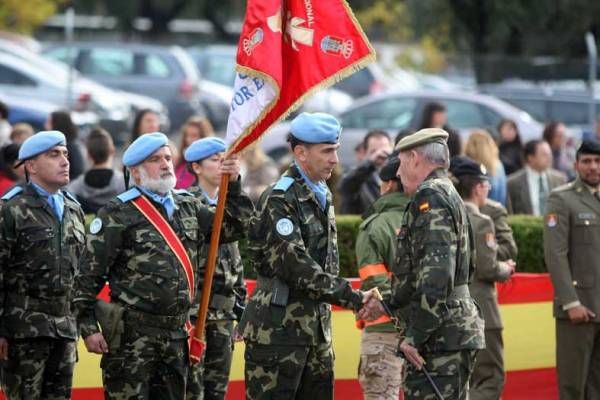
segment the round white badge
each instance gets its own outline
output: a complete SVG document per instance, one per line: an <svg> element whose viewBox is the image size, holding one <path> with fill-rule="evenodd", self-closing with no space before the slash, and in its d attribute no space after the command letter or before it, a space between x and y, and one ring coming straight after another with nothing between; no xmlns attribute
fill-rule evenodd
<svg viewBox="0 0 600 400"><path fill-rule="evenodd" d="M92 234L96 234L100 232L102 228L102 220L99 218L95 218L90 224L90 233Z"/></svg>
<svg viewBox="0 0 600 400"><path fill-rule="evenodd" d="M293 224L291 220L287 218L283 218L279 220L278 220L276 224L276 229L279 234L283 236L287 236L291 234L293 232L294 228Z"/></svg>

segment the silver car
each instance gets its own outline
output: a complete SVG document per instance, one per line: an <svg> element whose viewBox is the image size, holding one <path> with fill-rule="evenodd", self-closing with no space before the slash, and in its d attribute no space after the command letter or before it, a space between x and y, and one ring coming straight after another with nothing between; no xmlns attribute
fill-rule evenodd
<svg viewBox="0 0 600 400"><path fill-rule="evenodd" d="M496 127L502 118L508 118L514 120L518 126L524 141L541 137L543 126L527 113L501 100L489 96L473 93L428 91L421 90L388 93L366 97L358 100L349 108L338 115L343 127L340 150L340 162L345 169L355 165L354 149L363 139L369 130L378 129L387 130L393 139L401 129L417 129L421 121L425 105L432 101L440 102L446 106L448 114L448 124L459 131L464 140L474 128L484 128L496 135ZM262 141L262 147L268 154L277 159L287 152L286 136L289 131L289 123L283 123L269 130Z"/></svg>

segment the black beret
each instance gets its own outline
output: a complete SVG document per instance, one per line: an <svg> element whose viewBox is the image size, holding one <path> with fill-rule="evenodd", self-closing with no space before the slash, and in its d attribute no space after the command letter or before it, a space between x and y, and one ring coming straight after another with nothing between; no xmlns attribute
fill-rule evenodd
<svg viewBox="0 0 600 400"><path fill-rule="evenodd" d="M399 179L396 174L400 165L400 161L398 157L398 151L394 151L388 158L386 162L379 172L379 176L382 181L398 181Z"/></svg>
<svg viewBox="0 0 600 400"><path fill-rule="evenodd" d="M456 156L452 158L449 169L452 175L459 179L464 176L470 176L477 177L481 179L488 179L487 171L484 165L477 162L468 157L462 156Z"/></svg>
<svg viewBox="0 0 600 400"><path fill-rule="evenodd" d="M600 142L599 142L595 140L584 140L581 144L577 151L577 154L591 154L600 155Z"/></svg>

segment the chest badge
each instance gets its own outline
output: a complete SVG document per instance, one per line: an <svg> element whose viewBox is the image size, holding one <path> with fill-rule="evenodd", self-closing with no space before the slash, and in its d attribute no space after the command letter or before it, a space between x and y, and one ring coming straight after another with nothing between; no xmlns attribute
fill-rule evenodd
<svg viewBox="0 0 600 400"><path fill-rule="evenodd" d="M89 231L90 229L90 233L95 235L101 231L103 224L102 225L102 220L99 218L95 218L90 224Z"/></svg>
<svg viewBox="0 0 600 400"><path fill-rule="evenodd" d="M288 236L293 232L294 228L293 224L291 220L287 218L282 218L277 221L276 225L276 229L279 234L283 236Z"/></svg>

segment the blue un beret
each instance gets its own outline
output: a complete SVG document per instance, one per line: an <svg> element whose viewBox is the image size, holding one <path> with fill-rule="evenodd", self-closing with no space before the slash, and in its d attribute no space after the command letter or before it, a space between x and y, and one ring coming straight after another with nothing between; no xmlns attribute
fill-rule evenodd
<svg viewBox="0 0 600 400"><path fill-rule="evenodd" d="M30 159L49 150L58 145L66 146L66 139L63 133L56 131L40 131L24 141L19 150L18 159L21 163L26 160Z"/></svg>
<svg viewBox="0 0 600 400"><path fill-rule="evenodd" d="M315 144L318 143L337 143L341 132L341 126L337 119L331 115L323 113L311 113L303 112L292 121L290 131L293 136L303 142Z"/></svg>
<svg viewBox="0 0 600 400"><path fill-rule="evenodd" d="M164 146L168 145L168 139L166 135L159 132L144 134L136 139L126 150L123 155L123 165L126 167L132 167L141 163L159 149Z"/></svg>
<svg viewBox="0 0 600 400"><path fill-rule="evenodd" d="M184 157L187 162L195 162L200 161L215 154L223 152L226 150L226 146L225 142L221 139L216 137L207 137L195 141L185 150Z"/></svg>

